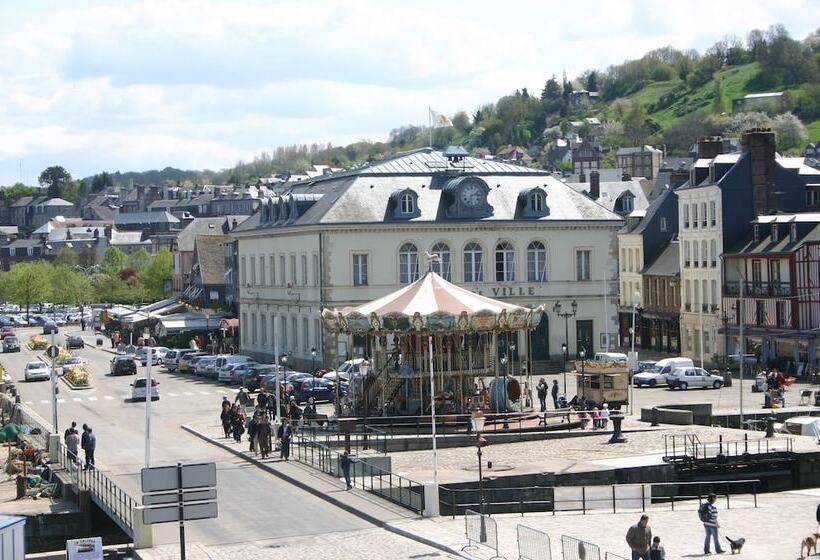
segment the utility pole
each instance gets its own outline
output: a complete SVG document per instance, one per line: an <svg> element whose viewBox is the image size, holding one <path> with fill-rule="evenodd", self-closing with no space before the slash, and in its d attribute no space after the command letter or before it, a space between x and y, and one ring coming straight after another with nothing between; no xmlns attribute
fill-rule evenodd
<svg viewBox="0 0 820 560"><path fill-rule="evenodd" d="M743 378L745 355L744 332L745 311L744 306L744 285L745 279L741 274L740 279L739 302L740 316L739 327L740 347L738 351L739 361L739 370L740 408L739 418L741 429L743 426L744 421L743 406Z"/></svg>

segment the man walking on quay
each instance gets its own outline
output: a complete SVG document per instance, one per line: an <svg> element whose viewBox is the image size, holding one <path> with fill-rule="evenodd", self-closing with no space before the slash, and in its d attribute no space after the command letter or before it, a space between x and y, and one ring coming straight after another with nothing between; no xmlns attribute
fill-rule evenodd
<svg viewBox="0 0 820 560"><path fill-rule="evenodd" d="M87 428L87 439L85 451L86 463L86 470L90 469L95 468L95 458L94 456L96 448L96 436L93 432L91 427L89 425Z"/></svg>
<svg viewBox="0 0 820 560"><path fill-rule="evenodd" d="M283 418L283 420L277 431L277 436L280 441L280 457L286 461L289 459L290 444L292 435L292 429L287 418Z"/></svg>
<svg viewBox="0 0 820 560"><path fill-rule="evenodd" d="M710 538L714 539L715 551L720 554L725 552L720 546L718 532L719 524L717 519L718 513L716 506L714 504L716 500L716 495L712 493L708 496L707 501L700 506L698 513L700 519L704 526L705 531L704 554L710 554Z"/></svg>
<svg viewBox="0 0 820 560"><path fill-rule="evenodd" d="M553 380L553 384L551 388L551 394L555 410L559 408L558 404L559 386L557 380Z"/></svg>
<svg viewBox="0 0 820 560"><path fill-rule="evenodd" d="M630 527L626 535L626 541L632 551L631 560L650 560L650 548L652 541L652 532L648 525L649 515L643 514L638 523Z"/></svg>
<svg viewBox="0 0 820 560"><path fill-rule="evenodd" d="M545 379L541 378L537 386L537 395L539 400L540 406L540 412L546 412L546 400L548 388Z"/></svg>

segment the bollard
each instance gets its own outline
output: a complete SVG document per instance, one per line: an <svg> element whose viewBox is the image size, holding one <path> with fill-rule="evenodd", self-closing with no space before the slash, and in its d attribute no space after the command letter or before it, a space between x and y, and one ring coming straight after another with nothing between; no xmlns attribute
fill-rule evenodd
<svg viewBox="0 0 820 560"><path fill-rule="evenodd" d="M608 443L624 443L628 440L624 437L621 432L621 425L623 418L620 414L612 416L613 428L613 434Z"/></svg>
<svg viewBox="0 0 820 560"><path fill-rule="evenodd" d="M770 438L774 437L774 429L775 417L771 416L766 419L766 433L765 437Z"/></svg>
<svg viewBox="0 0 820 560"><path fill-rule="evenodd" d="M657 407L653 407L651 410L651 426L656 427L654 426L659 426L658 415L658 411ZM613 422L614 424L614 420L613 418Z"/></svg>

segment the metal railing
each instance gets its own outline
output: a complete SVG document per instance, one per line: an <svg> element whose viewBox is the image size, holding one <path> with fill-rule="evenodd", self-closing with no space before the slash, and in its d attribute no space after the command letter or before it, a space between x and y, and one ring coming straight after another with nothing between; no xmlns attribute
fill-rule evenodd
<svg viewBox="0 0 820 560"><path fill-rule="evenodd" d="M742 439L724 439L722 434L717 441L703 442L694 434L672 435L664 435L664 460L688 459L699 461L711 459L716 459L720 456L727 457L776 453L789 453L793 451L793 438L789 437L773 439L769 438L749 438L749 434L745 433Z"/></svg>
<svg viewBox="0 0 820 560"><path fill-rule="evenodd" d="M519 560L551 560L551 543L548 534L523 525L518 524L516 528L517 541L519 554Z"/></svg>
<svg viewBox="0 0 820 560"><path fill-rule="evenodd" d="M468 509L465 515L465 535L469 544L462 547L462 551L477 549L479 545L491 548L496 553L489 560L503 559L499 552L497 525L496 521L480 513Z"/></svg>
<svg viewBox="0 0 820 560"><path fill-rule="evenodd" d="M499 488L485 487L482 497L479 488L450 488L446 486L439 486L440 512L445 515L448 513L453 517L464 514L469 510L483 511L488 514L509 513L519 513L522 517L525 513L546 511L550 511L553 501L553 487L544 487L538 486Z"/></svg>
<svg viewBox="0 0 820 560"><path fill-rule="evenodd" d="M607 560L628 560L628 559L619 555L610 552L606 552L605 555L604 559Z"/></svg>
<svg viewBox="0 0 820 560"><path fill-rule="evenodd" d="M564 560L601 560L601 553L600 549L597 545L572 537L563 534L561 537L562 552Z"/></svg>
<svg viewBox="0 0 820 560"><path fill-rule="evenodd" d="M764 296L787 297L793 295L793 290L790 283L782 282L762 282L748 281L743 284L744 295L752 297L757 296ZM740 281L727 281L724 285L724 295L733 296L739 295L740 291Z"/></svg>
<svg viewBox="0 0 820 560"><path fill-rule="evenodd" d="M351 484L421 515L425 509L423 484L372 465L365 460L355 459L350 468ZM339 452L318 441L309 435L296 434L291 443L292 456L299 461L320 471L338 478L343 475L342 471Z"/></svg>
<svg viewBox="0 0 820 560"><path fill-rule="evenodd" d="M72 481L79 490L89 491L99 507L108 513L119 526L129 534L133 532L133 522L134 508L139 505L136 500L124 491L120 487L101 471L95 468L85 469L79 456L72 456L63 444L59 442L58 455L59 464L71 477Z"/></svg>
<svg viewBox="0 0 820 560"><path fill-rule="evenodd" d="M332 448L339 448L348 445L353 453L357 454L361 451L374 451L383 454L387 453L387 445L388 435L382 431L372 428L366 428L366 431L349 433L331 432L320 430L304 426L299 428L300 433L316 442Z"/></svg>

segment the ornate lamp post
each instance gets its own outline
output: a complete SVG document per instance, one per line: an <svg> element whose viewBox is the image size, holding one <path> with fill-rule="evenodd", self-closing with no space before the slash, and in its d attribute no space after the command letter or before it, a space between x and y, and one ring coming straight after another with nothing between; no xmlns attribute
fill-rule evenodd
<svg viewBox="0 0 820 560"><path fill-rule="evenodd" d="M509 346L510 357L511 363L511 374L515 376L515 358L516 344L515 342L511 342Z"/></svg>
<svg viewBox="0 0 820 560"><path fill-rule="evenodd" d="M585 380L584 376L585 370L585 355L586 353L584 348L580 348L579 355L581 359L581 395L583 400L585 397Z"/></svg>
<svg viewBox="0 0 820 560"><path fill-rule="evenodd" d="M479 484L479 494L481 520L480 535L480 542L486 542L486 529L484 517L484 493L482 467L482 447L487 445L487 440L481 436L485 422L485 418L481 410L474 410L471 416L471 426L476 435L476 443L478 464Z"/></svg>
<svg viewBox="0 0 820 560"><path fill-rule="evenodd" d="M553 312L559 317L564 318L565 322L565 341L562 347L564 354L564 393L566 396L566 364L568 348L568 318L576 316L578 304L576 300L572 300L570 305L571 311L562 312L562 305L560 301L556 301L553 307Z"/></svg>
<svg viewBox="0 0 820 560"><path fill-rule="evenodd" d="M283 373L284 377L287 377L287 369L288 355L284 354L280 357L280 361L283 368Z"/></svg>
<svg viewBox="0 0 820 560"><path fill-rule="evenodd" d="M311 373L315 373L315 359L317 354L317 350L314 346L311 350L312 364L312 368Z"/></svg>

